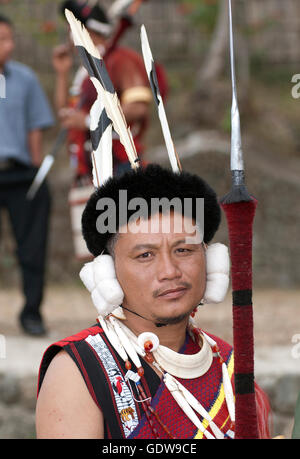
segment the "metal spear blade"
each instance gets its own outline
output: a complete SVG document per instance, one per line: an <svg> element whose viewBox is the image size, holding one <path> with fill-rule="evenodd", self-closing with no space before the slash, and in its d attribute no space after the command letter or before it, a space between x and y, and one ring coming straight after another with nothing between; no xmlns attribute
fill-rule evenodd
<svg viewBox="0 0 300 459"><path fill-rule="evenodd" d="M231 0L229 0L229 14L230 36L230 57L231 67L232 89L232 97L231 120L231 171L244 171L242 144L241 138L240 119L237 96L236 76L235 69L235 60L234 45L233 32L232 9Z"/></svg>
<svg viewBox="0 0 300 459"><path fill-rule="evenodd" d="M32 200L36 194L40 186L44 180L52 166L54 161L54 156L50 155L46 155L44 159L32 183L27 193L26 198L30 200Z"/></svg>
<svg viewBox="0 0 300 459"><path fill-rule="evenodd" d="M65 140L67 135L67 129L61 129L55 141L50 153L46 155L32 183L26 195L27 199L33 199L35 195L42 183L45 179L53 164L56 156L58 152Z"/></svg>

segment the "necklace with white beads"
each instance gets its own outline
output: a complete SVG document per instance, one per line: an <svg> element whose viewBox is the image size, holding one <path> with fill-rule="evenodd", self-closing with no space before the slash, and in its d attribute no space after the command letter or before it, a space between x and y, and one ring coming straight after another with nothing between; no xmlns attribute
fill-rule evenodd
<svg viewBox="0 0 300 459"><path fill-rule="evenodd" d="M231 383L226 364L222 358L216 342L204 332L197 332L199 343L201 339L201 350L195 354L187 355L178 353L160 344L156 334L149 332L142 333L137 337L124 323L111 315L105 319L99 315L98 320L111 344L125 363L127 371L125 378L132 381L136 384L143 375L144 371L139 356L151 364L162 374L165 385L174 399L190 420L203 434L207 438L223 439L225 435L215 423L210 415L202 405L176 378L187 379L193 379L202 376L209 370L214 357L219 358L222 368L222 375L225 398L232 425L234 424L235 416L234 396ZM203 425L196 413L206 420L214 436L209 432ZM130 359L137 369L136 373L132 372ZM234 436L231 428L226 436ZM193 333L189 332L193 338Z"/></svg>

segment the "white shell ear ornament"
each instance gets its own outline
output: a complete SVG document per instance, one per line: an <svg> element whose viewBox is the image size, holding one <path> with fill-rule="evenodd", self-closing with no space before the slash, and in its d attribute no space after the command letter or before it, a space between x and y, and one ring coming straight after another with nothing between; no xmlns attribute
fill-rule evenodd
<svg viewBox="0 0 300 459"><path fill-rule="evenodd" d="M206 288L202 304L217 303L224 301L228 289L229 283L230 262L228 248L223 244L219 243L215 243L207 247L206 252L206 271L207 275L206 284Z"/></svg>
<svg viewBox="0 0 300 459"><path fill-rule="evenodd" d="M91 262L85 264L79 274L82 281L91 294L92 301L98 312L98 314L104 317L110 314L114 311L114 315L116 313L117 317L121 316L121 312L119 307L123 300L124 294L116 276L113 258L109 255L101 254Z"/></svg>

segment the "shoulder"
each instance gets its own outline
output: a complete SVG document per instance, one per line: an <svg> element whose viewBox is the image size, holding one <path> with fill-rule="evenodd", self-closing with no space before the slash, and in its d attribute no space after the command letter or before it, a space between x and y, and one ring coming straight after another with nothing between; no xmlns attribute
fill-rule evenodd
<svg viewBox="0 0 300 459"><path fill-rule="evenodd" d="M55 356L50 363L39 394L36 411L37 438L101 438L102 433L101 426L102 415L99 409L94 402L89 393L77 367L66 351L60 350Z"/></svg>
<svg viewBox="0 0 300 459"><path fill-rule="evenodd" d="M52 345L48 346L43 355L40 365L38 381L38 393L41 387L47 371L50 365L56 356L63 350L67 350L74 345L84 342L88 336L94 336L100 333L103 333L102 329L97 325L84 329L77 333L68 337L51 344ZM68 359L72 360L68 353L64 352Z"/></svg>
<svg viewBox="0 0 300 459"><path fill-rule="evenodd" d="M54 344L63 346L69 343L81 341L85 340L88 336L92 335L92 336L103 332L102 328L97 324L82 330L68 337L56 342Z"/></svg>
<svg viewBox="0 0 300 459"><path fill-rule="evenodd" d="M37 76L36 74L31 68L24 64L20 62L12 60L13 61L9 61L7 65L9 70L13 72L14 74L15 75L21 78L26 81L37 81Z"/></svg>
<svg viewBox="0 0 300 459"><path fill-rule="evenodd" d="M52 358L47 370L47 378L48 382L55 383L56 385L60 383L60 380L65 382L65 378L69 375L74 376L77 380L76 376L80 374L79 373L75 364L69 355L64 349L60 349L53 358ZM46 380L46 376L44 379Z"/></svg>
<svg viewBox="0 0 300 459"><path fill-rule="evenodd" d="M72 359L69 355L64 349L60 349L50 362L44 379L43 388L48 384L50 388L62 388L66 386L70 377L73 382L82 380L80 373L77 368L76 364L74 363ZM61 387L60 384L63 382L64 383Z"/></svg>
<svg viewBox="0 0 300 459"><path fill-rule="evenodd" d="M69 396L75 389L79 391L78 396L84 388L79 371L67 352L61 349L53 358L49 364L47 371L43 380L43 384L40 389L38 397L38 402L37 407L39 408L46 409L49 405L54 406L62 399Z"/></svg>
<svg viewBox="0 0 300 459"><path fill-rule="evenodd" d="M24 64L16 61L10 61L7 65L8 70L12 77L15 86L17 85L25 93L30 94L33 90L35 96L40 95L42 88L38 75L31 68ZM35 97L32 101L33 102L40 100Z"/></svg>
<svg viewBox="0 0 300 459"><path fill-rule="evenodd" d="M36 408L36 426L38 438L103 438L103 417L100 409L93 399L89 391L79 368L67 350L69 350L69 346L76 346L77 343L83 343L88 336L102 332L99 326L94 326L55 343L48 347L42 359L39 375L38 388L38 396Z"/></svg>

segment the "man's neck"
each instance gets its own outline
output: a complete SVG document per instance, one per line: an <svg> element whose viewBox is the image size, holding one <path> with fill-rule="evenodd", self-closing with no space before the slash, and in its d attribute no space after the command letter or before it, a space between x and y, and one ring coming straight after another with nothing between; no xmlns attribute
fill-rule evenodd
<svg viewBox="0 0 300 459"><path fill-rule="evenodd" d="M126 317L126 321L123 323L137 336L144 332L151 332L155 334L159 339L160 344L169 348L176 352L180 350L184 343L185 342L187 326L188 322L188 318L184 319L184 320L177 324L172 324L161 327L158 327L152 322L136 316L124 310Z"/></svg>

